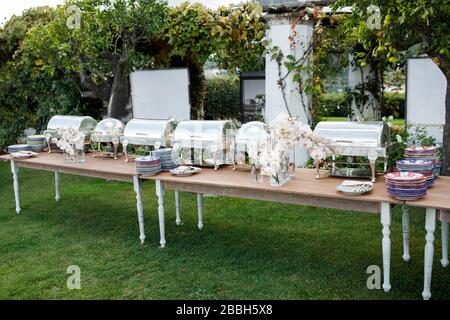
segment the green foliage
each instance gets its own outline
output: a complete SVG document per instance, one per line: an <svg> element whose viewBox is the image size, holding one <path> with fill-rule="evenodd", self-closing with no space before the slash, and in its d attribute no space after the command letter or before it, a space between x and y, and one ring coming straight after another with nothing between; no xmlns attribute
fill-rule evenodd
<svg viewBox="0 0 450 320"><path fill-rule="evenodd" d="M205 119L236 119L240 121L241 117L240 98L240 85L238 77L218 77L214 78L206 79L205 113Z"/></svg>
<svg viewBox="0 0 450 320"><path fill-rule="evenodd" d="M394 147L389 150L388 157L388 168L396 168L396 161L404 159L404 152L406 147L414 145L417 146L432 146L436 145L436 141L434 137L429 136L425 128L421 127L404 126L400 126L390 125L391 137L391 141L395 143ZM441 156L443 155L441 151Z"/></svg>
<svg viewBox="0 0 450 320"><path fill-rule="evenodd" d="M350 106L345 93L339 93L330 93L322 94L319 99L313 100L313 107L314 113L319 119L322 117L346 117L350 115Z"/></svg>
<svg viewBox="0 0 450 320"><path fill-rule="evenodd" d="M401 93L384 93L383 97L383 101L385 113L383 116L391 116L391 115L395 118L405 118L405 94Z"/></svg>
<svg viewBox="0 0 450 320"><path fill-rule="evenodd" d="M265 52L267 45L265 38L265 33L267 29L267 25L260 6L256 3L248 2L235 7L228 7L221 6L215 14L216 25L212 33L213 37L219 36L220 44L218 49L215 54L215 59L221 67L230 71L257 71L264 70L265 64Z"/></svg>
<svg viewBox="0 0 450 320"><path fill-rule="evenodd" d="M313 100L313 112L319 119L322 117L346 117L350 116L350 101L346 93L332 92L334 93L327 93L323 94L317 99ZM405 95L402 93L383 93L383 102L385 110L385 114L382 116L392 116L397 119L403 119L405 116Z"/></svg>
<svg viewBox="0 0 450 320"><path fill-rule="evenodd" d="M441 68L448 68L450 56L450 37L448 21L450 21L450 13L447 0L397 0L393 1L375 0L339 0L334 3L333 8L352 6L352 13L346 15L340 27L341 32L345 34L348 41L359 44L354 48L357 59L357 64L363 67L374 61L395 67L400 63L404 62L405 55L402 51L410 49L413 45L420 44L416 51L406 53L416 55L422 53L426 53L437 60L436 61ZM366 22L371 14L367 9L371 5L378 5L381 11L381 28L370 30Z"/></svg>
<svg viewBox="0 0 450 320"><path fill-rule="evenodd" d="M223 68L233 72L239 69L247 71L260 70L264 67L264 52L266 45L264 38L267 27L260 6L254 3L242 3L238 6L220 7L217 11L209 9L198 3L183 2L180 6L170 8L163 33L162 39L167 41L171 47L169 57L180 57L185 60L193 60L201 64L205 63L207 59L212 58Z"/></svg>
<svg viewBox="0 0 450 320"><path fill-rule="evenodd" d="M22 16L11 18L0 31L0 120L2 124L0 147L14 141L25 127L44 128L49 118L56 113L89 115L99 118L103 107L109 104L115 80L122 78L121 85L126 89L128 85L127 75L134 69L187 66L191 69L191 87L193 104L201 106L204 98L205 88L202 66L205 60L212 58L231 71L260 68L264 55L264 35L266 27L260 7L255 4L242 4L234 8L221 8L215 11L197 4L184 4L170 9L163 0L69 0L55 9L45 7L27 10ZM81 28L70 29L67 24L75 12L67 9L73 5L78 6L81 14ZM227 110L226 115L232 116L236 112ZM126 102L128 92L124 89L123 94Z"/></svg>
<svg viewBox="0 0 450 320"><path fill-rule="evenodd" d="M32 27L46 25L54 16L54 10L46 6L40 7L27 9L20 16L13 15L4 25L0 30L0 66L3 63L12 59L15 53L19 48L27 33Z"/></svg>

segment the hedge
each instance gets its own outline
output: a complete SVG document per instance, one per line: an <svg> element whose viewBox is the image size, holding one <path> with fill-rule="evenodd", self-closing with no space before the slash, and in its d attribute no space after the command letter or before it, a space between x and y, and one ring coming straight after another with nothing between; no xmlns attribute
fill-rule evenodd
<svg viewBox="0 0 450 320"><path fill-rule="evenodd" d="M239 79L235 77L216 77L214 78L210 78L206 80L206 94L204 103L205 119L209 120L218 119L235 119L240 120L241 116L240 99L240 86Z"/></svg>
<svg viewBox="0 0 450 320"><path fill-rule="evenodd" d="M345 93L328 93L321 96L318 102L313 102L313 107L317 116L322 117L347 117L350 113L350 106L347 101ZM405 95L401 93L384 93L384 100L385 112L384 116L388 116L392 115L396 118L405 118Z"/></svg>

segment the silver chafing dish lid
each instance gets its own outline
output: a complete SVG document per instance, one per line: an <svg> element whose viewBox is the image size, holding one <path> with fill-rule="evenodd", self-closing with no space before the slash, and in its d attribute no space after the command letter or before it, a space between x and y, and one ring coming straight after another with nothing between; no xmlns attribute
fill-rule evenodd
<svg viewBox="0 0 450 320"><path fill-rule="evenodd" d="M331 140L330 146L344 146L367 147L372 147L377 148L384 147L390 143L389 126L384 121L370 122L356 122L351 121L345 122L330 122L324 121L318 123L314 129L314 133L319 136Z"/></svg>
<svg viewBox="0 0 450 320"><path fill-rule="evenodd" d="M87 133L93 130L97 124L96 120L89 116L79 116L59 115L55 115L50 119L48 123L46 132L50 132L55 131L58 129L67 128L73 128L78 130L78 131Z"/></svg>
<svg viewBox="0 0 450 320"><path fill-rule="evenodd" d="M176 128L173 137L173 143L179 143L182 147L185 143L189 144L195 142L215 143L220 146L225 144L227 142L234 140L236 129L235 125L230 120L192 120L188 121L181 121Z"/></svg>
<svg viewBox="0 0 450 320"><path fill-rule="evenodd" d="M133 119L128 122L125 128L123 137L121 139L122 141L126 141L131 144L136 144L151 145L158 142L168 147L170 144L173 133L177 123L174 119L163 120L139 119Z"/></svg>
<svg viewBox="0 0 450 320"><path fill-rule="evenodd" d="M265 123L257 121L253 121L242 125L240 129L237 130L235 142L236 141L237 146L241 144L246 145L250 140L259 141L266 141L269 135L269 127Z"/></svg>
<svg viewBox="0 0 450 320"><path fill-rule="evenodd" d="M99 122L91 133L91 139L96 142L113 142L113 140L119 139L123 134L125 126L122 121L112 118L108 118Z"/></svg>

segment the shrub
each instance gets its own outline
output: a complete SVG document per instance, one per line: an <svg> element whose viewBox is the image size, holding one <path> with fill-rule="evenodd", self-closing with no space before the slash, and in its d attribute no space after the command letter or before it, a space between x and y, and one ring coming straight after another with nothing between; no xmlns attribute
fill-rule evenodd
<svg viewBox="0 0 450 320"><path fill-rule="evenodd" d="M347 100L345 93L341 93L335 92L337 93L330 93L322 94L315 102L313 99L313 106L314 114L318 117L347 117L350 113L350 106Z"/></svg>
<svg viewBox="0 0 450 320"><path fill-rule="evenodd" d="M234 77L216 77L214 78L210 78L206 80L206 94L204 103L205 119L211 120L214 119L235 119L240 120L241 116L240 99L240 83L238 78Z"/></svg>
<svg viewBox="0 0 450 320"><path fill-rule="evenodd" d="M321 95L315 102L313 99L313 106L314 114L318 117L347 117L350 113L350 103L346 96L346 93L327 93ZM394 118L405 118L405 95L402 93L384 93L383 100L385 110L385 114L382 116L394 116Z"/></svg>
<svg viewBox="0 0 450 320"><path fill-rule="evenodd" d="M402 93L385 93L383 97L384 101L385 115L383 116L389 116L391 115L395 117L393 118L405 118L405 95Z"/></svg>

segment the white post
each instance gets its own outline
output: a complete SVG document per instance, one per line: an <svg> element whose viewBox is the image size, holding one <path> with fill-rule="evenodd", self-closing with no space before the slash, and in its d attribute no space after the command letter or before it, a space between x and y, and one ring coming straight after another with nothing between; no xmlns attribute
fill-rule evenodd
<svg viewBox="0 0 450 320"><path fill-rule="evenodd" d="M156 186L156 194L158 198L158 214L159 218L160 236L160 242L161 248L164 248L166 244L165 235L165 231L164 200L164 190L162 182L160 180L156 180L155 182Z"/></svg>
<svg viewBox="0 0 450 320"><path fill-rule="evenodd" d="M134 190L136 194L137 206L138 221L139 225L140 237L141 244L144 244L145 240L144 219L143 211L142 192L142 181L138 176L134 176L133 178Z"/></svg>
<svg viewBox="0 0 450 320"><path fill-rule="evenodd" d="M433 262L434 250L434 235L436 220L436 208L426 208L425 230L427 231L426 236L425 252L424 259L424 288L422 294L424 300L429 300L431 297L431 282Z"/></svg>
<svg viewBox="0 0 450 320"><path fill-rule="evenodd" d="M271 44L271 47L278 47L281 51L284 57L280 67L277 61L272 60L272 53L268 52L266 56L266 66L265 70L266 80L266 94L265 121L268 123L275 118L281 113L287 113L286 104L289 109L292 116L296 116L304 123L310 123L311 117L311 108L312 100L311 96L299 91L299 84L293 80L295 73L291 72L284 80L284 90L280 86L280 72L282 77L286 76L288 72L284 64L288 55L294 56L296 60L302 58L310 45L313 35L313 23L309 20L291 27L295 21L293 17L282 17L278 15L269 15L269 28L266 35ZM305 148L298 146L295 150L295 159L296 165L303 165L309 158L308 154ZM295 48L291 46L289 38L294 35ZM309 63L309 59L305 59L305 65ZM303 78L307 82L307 76Z"/></svg>
<svg viewBox="0 0 450 320"><path fill-rule="evenodd" d="M11 160L11 172L13 176L13 185L15 197L16 211L17 214L20 214L21 210L20 205L19 186L18 173L18 169L14 160Z"/></svg>
<svg viewBox="0 0 450 320"><path fill-rule="evenodd" d="M440 210L441 229L442 235L442 256L441 263L444 268L448 266L449 265L448 252L448 243L449 239L448 237L449 233L450 211L446 210Z"/></svg>
<svg viewBox="0 0 450 320"><path fill-rule="evenodd" d="M180 208L180 195L179 191L175 190L175 197L176 215L176 225L181 225Z"/></svg>
<svg viewBox="0 0 450 320"><path fill-rule="evenodd" d="M55 172L55 201L57 201L57 203L60 199L60 173L56 171Z"/></svg>
<svg viewBox="0 0 450 320"><path fill-rule="evenodd" d="M404 205L403 208L402 220L403 236L403 260L407 263L410 259L409 244L409 230L410 222L409 211L409 207L406 205Z"/></svg>
<svg viewBox="0 0 450 320"><path fill-rule="evenodd" d="M441 263L444 268L448 266L449 265L448 252L448 245L449 237L448 239L449 229L449 222L445 221L441 221L442 242L442 256Z"/></svg>
<svg viewBox="0 0 450 320"><path fill-rule="evenodd" d="M390 279L390 269L391 247L390 233L391 215L391 207L390 203L381 202L381 223L383 226L382 232L383 236L382 240L383 262L383 275L384 277L383 288L385 292L389 292L391 288Z"/></svg>
<svg viewBox="0 0 450 320"><path fill-rule="evenodd" d="M202 230L204 225L203 224L203 209L203 200L202 195L203 194L199 193L197 195L198 214L198 229L201 230Z"/></svg>

